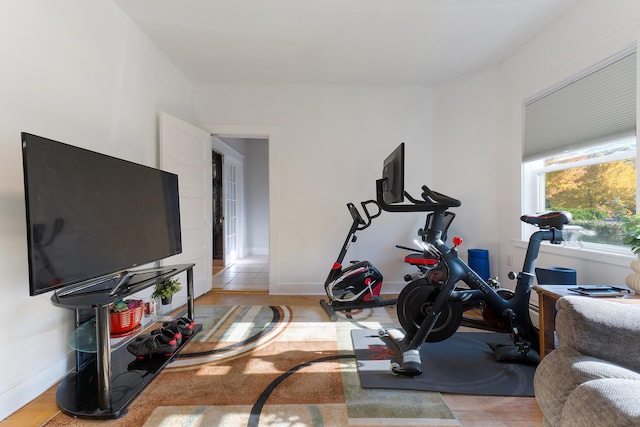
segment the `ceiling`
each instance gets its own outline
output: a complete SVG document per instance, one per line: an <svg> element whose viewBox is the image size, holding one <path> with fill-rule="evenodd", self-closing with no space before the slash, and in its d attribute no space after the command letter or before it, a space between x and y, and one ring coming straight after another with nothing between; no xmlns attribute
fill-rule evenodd
<svg viewBox="0 0 640 427"><path fill-rule="evenodd" d="M194 83L269 84L301 84L428 85L442 82L499 64L579 0L180 0L113 0Z"/></svg>

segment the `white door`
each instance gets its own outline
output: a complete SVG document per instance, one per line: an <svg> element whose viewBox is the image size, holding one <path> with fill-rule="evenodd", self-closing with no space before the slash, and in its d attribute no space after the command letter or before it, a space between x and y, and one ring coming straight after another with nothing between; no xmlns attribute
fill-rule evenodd
<svg viewBox="0 0 640 427"><path fill-rule="evenodd" d="M224 231L225 241L225 266L233 264L240 257L239 248L239 192L240 188L238 180L238 166L235 161L225 156L224 161L224 170L223 179L225 191L224 190L225 207Z"/></svg>
<svg viewBox="0 0 640 427"><path fill-rule="evenodd" d="M223 215L224 261L225 267L234 263L238 258L242 258L245 252L244 248L243 203L244 198L243 187L243 174L244 156L227 144L222 140L214 135L212 138L212 145L214 150L223 155L222 194Z"/></svg>
<svg viewBox="0 0 640 427"><path fill-rule="evenodd" d="M212 235L211 180L211 134L165 113L160 113L160 168L178 175L179 189L183 253L170 258L171 263L194 263L194 293L196 297L208 292L212 286Z"/></svg>

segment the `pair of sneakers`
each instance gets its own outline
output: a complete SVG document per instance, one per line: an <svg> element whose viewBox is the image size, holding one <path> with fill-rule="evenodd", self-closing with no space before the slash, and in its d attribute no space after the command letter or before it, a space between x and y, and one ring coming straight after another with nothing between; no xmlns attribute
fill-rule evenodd
<svg viewBox="0 0 640 427"><path fill-rule="evenodd" d="M181 317L171 321L167 321L163 323L162 329L173 331L175 335L180 334L184 340L188 339L193 333L195 322L185 317Z"/></svg>
<svg viewBox="0 0 640 427"><path fill-rule="evenodd" d="M187 318L183 317L170 321L164 322L162 327L153 331L148 334L140 335L126 347L129 352L135 355L138 360L152 357L156 355L171 356L183 342L191 336L193 331L194 322Z"/></svg>
<svg viewBox="0 0 640 427"><path fill-rule="evenodd" d="M127 350L135 356L138 361L146 358L150 358L161 355L166 357L173 355L178 347L176 339L172 337L167 337L164 333L153 334L153 333L138 337L127 345Z"/></svg>

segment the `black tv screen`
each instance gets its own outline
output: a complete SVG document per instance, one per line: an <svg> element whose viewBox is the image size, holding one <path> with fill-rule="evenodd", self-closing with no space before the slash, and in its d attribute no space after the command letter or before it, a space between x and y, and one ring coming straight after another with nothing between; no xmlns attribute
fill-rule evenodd
<svg viewBox="0 0 640 427"><path fill-rule="evenodd" d="M22 146L28 247L29 289L32 296L114 273L181 253L182 249L177 175L30 134L22 132Z"/></svg>
<svg viewBox="0 0 640 427"><path fill-rule="evenodd" d="M388 204L399 203L404 200L404 143L400 143L383 162L382 183L382 194L384 202Z"/></svg>

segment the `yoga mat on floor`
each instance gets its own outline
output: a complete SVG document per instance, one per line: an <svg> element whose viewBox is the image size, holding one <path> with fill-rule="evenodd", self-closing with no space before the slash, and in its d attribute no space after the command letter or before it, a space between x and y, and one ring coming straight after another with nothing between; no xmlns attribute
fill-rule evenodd
<svg viewBox="0 0 640 427"><path fill-rule="evenodd" d="M508 334L491 332L457 332L447 340L435 343L424 343L420 351L422 363L422 375L412 377L391 375L390 361L397 360L400 356L388 338L379 338L377 331L361 329L351 331L361 384L365 388L405 389L479 395L516 396L533 396L533 378L536 366L517 363L498 362L487 343L513 344Z"/></svg>

